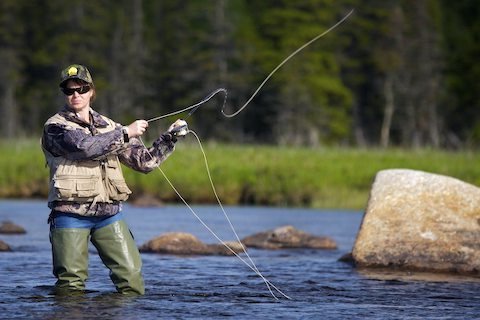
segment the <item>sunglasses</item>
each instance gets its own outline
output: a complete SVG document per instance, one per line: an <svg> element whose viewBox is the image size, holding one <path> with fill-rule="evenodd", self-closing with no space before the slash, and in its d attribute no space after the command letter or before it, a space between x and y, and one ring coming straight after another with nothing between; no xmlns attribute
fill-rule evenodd
<svg viewBox="0 0 480 320"><path fill-rule="evenodd" d="M90 86L86 85L76 88L66 88L66 87L61 89L64 94L68 96L70 96L74 94L76 92L80 94L88 93L87 92L91 90Z"/></svg>

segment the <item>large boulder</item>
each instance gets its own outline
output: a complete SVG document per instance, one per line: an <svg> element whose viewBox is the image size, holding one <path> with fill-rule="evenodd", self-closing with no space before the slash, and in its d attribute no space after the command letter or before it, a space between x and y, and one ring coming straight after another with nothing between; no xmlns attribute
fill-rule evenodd
<svg viewBox="0 0 480 320"><path fill-rule="evenodd" d="M233 251L238 254L244 251L244 250L241 244L237 242L224 242L231 248L229 249L222 244L205 244L192 234L180 232L170 232L159 236L151 240L139 247L140 252L149 253L158 253L178 255L234 255Z"/></svg>
<svg viewBox="0 0 480 320"><path fill-rule="evenodd" d="M17 225L10 221L3 221L1 225L0 226L0 234L25 234L26 232L26 230L22 227L18 225Z"/></svg>
<svg viewBox="0 0 480 320"><path fill-rule="evenodd" d="M373 183L367 207L352 252L353 261L357 267L383 267L434 272L450 272L480 275L480 188L450 177L418 171L401 169L393 169L378 172Z"/></svg>
<svg viewBox="0 0 480 320"><path fill-rule="evenodd" d="M317 236L309 234L303 231L299 230L292 226L283 226L274 229L252 235L244 238L240 241L248 247L267 249L305 248L322 249L336 249L337 247L335 241L327 237Z"/></svg>
<svg viewBox="0 0 480 320"><path fill-rule="evenodd" d="M0 241L0 252L11 251L11 249L8 244L1 240Z"/></svg>

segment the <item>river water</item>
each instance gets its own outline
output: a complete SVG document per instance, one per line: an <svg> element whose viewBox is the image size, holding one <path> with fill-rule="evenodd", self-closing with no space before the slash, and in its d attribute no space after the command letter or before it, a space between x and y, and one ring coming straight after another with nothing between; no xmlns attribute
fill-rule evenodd
<svg viewBox="0 0 480 320"><path fill-rule="evenodd" d="M351 251L362 217L362 212L284 208L243 207L226 207L226 211L240 237L285 225L292 225L303 231L333 238L338 244L338 250L287 250L271 251L250 249L249 253L261 273L292 300L285 299L277 293L278 300L272 297L262 279L236 257L182 257L153 254L142 254L147 295L139 297L123 297L117 294L93 246L90 251L89 276L86 295L71 297L59 297L52 294L52 286L55 280L51 272L51 259L47 222L48 210L43 201L0 200L0 221L9 220L27 229L26 235L0 235L0 239L8 243L14 251L0 254L0 319L218 319L223 318L254 319L480 319L480 282L473 278L431 276L423 274L398 274L391 272L360 272L351 266L338 261L341 256ZM180 231L192 233L206 243L218 242L184 206L167 206L159 208L137 208L125 204L124 215L139 245L165 232ZM224 241L236 239L222 212L216 206L194 206L195 213Z"/></svg>

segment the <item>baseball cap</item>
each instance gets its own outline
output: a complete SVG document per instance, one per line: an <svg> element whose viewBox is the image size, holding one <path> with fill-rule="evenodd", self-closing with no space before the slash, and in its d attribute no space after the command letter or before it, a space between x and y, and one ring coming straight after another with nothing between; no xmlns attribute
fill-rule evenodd
<svg viewBox="0 0 480 320"><path fill-rule="evenodd" d="M60 87L64 86L67 80L74 79L79 79L84 81L88 83L89 84L93 84L93 81L89 71L88 70L85 66L77 64L72 64L62 70L61 75L61 81L59 85Z"/></svg>

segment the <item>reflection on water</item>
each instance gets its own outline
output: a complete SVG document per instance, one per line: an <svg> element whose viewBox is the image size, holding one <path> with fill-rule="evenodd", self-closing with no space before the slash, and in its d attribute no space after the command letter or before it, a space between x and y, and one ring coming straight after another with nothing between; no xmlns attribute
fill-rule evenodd
<svg viewBox="0 0 480 320"><path fill-rule="evenodd" d="M2 295L0 302L0 318L5 319L155 319L159 318L208 319L231 317L238 319L265 318L298 319L475 319L480 315L480 283L474 279L466 277L445 277L415 273L393 273L389 271L371 271L357 270L337 260L351 250L362 216L361 212L350 212L268 208L227 208L227 212L240 237L284 225L290 224L305 232L332 237L339 246L337 250L289 250L267 251L250 249L249 253L264 276L292 298L276 300L271 296L262 279L235 257L180 257L152 254L142 254L147 294L141 297L126 297L116 294L105 269L92 246L90 257L88 292L74 296L54 296L52 286L55 280L51 274L51 258L46 220L48 212L43 201L0 201L0 221L11 220L27 229L27 235L0 235L16 251L9 253L0 253L0 291ZM191 233L207 243L217 242L183 206L145 209L126 206L124 212L139 245L165 232L182 231ZM224 241L233 240L234 236L220 211L215 207L195 207L198 214Z"/></svg>
<svg viewBox="0 0 480 320"><path fill-rule="evenodd" d="M436 282L447 282L451 283L458 282L460 283L465 282L475 282L480 284L480 278L477 276L458 275L454 274L438 273L415 271L410 271L394 270L382 268L369 268L365 269L361 268L356 271L365 278L380 280L391 281L413 281Z"/></svg>

